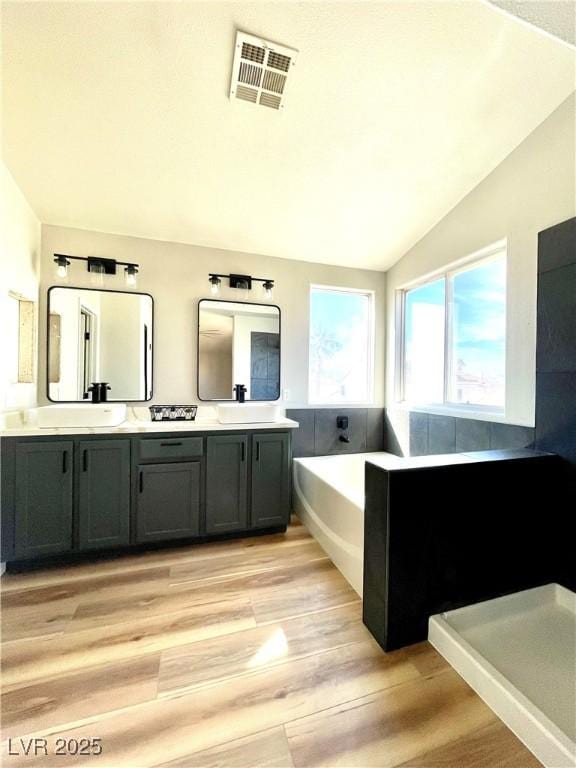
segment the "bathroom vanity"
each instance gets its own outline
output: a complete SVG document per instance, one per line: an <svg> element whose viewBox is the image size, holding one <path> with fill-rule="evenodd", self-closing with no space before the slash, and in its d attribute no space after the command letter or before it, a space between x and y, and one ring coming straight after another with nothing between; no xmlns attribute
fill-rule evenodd
<svg viewBox="0 0 576 768"><path fill-rule="evenodd" d="M126 403L150 401L154 391L154 304L150 294L53 285L47 292L46 398L56 404L33 410L17 425L0 432L2 532L1 561L8 563L42 562L51 557L177 541L284 530L289 522L290 496L291 430L299 425L284 416L273 402L280 396L280 309L274 305L202 300L198 306L198 397L220 403L202 408L214 414L191 421L150 422L147 408L134 408L129 416ZM241 384L248 396L245 404L228 402ZM88 403L96 387L105 392L108 403Z"/></svg>
<svg viewBox="0 0 576 768"><path fill-rule="evenodd" d="M130 547L150 543L200 539L227 534L247 535L265 530L285 530L289 519L291 430L297 423L283 418L275 423L230 426L216 423L126 425L109 429L45 430L35 429L4 432L1 438L2 561L10 563L35 560L51 556Z"/></svg>

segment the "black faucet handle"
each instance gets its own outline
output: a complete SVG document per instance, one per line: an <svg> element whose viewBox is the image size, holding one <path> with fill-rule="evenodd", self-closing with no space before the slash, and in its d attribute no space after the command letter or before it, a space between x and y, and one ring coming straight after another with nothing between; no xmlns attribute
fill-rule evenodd
<svg viewBox="0 0 576 768"><path fill-rule="evenodd" d="M91 393L91 403L101 403L101 395L100 384L96 382L92 382L90 387L88 389L88 393ZM86 398L87 400L87 395Z"/></svg>
<svg viewBox="0 0 576 768"><path fill-rule="evenodd" d="M242 403L245 401L245 394L247 390L246 386L242 384L237 384L232 388L235 393L237 402Z"/></svg>

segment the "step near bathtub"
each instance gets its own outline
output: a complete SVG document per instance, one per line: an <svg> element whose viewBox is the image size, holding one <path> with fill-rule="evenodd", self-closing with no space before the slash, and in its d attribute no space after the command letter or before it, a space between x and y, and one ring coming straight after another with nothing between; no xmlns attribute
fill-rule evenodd
<svg viewBox="0 0 576 768"><path fill-rule="evenodd" d="M436 649L547 768L573 768L576 764L576 594L557 584L550 584L430 617L428 639Z"/></svg>

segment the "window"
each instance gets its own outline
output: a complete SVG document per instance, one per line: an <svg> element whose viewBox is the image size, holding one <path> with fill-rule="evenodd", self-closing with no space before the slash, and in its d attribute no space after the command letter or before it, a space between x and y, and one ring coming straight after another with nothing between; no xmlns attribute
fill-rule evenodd
<svg viewBox="0 0 576 768"><path fill-rule="evenodd" d="M368 403L372 398L373 360L373 292L314 286L311 288L310 307L309 374L309 399L311 403Z"/></svg>
<svg viewBox="0 0 576 768"><path fill-rule="evenodd" d="M505 403L506 268L506 252L500 245L489 257L451 271L440 277L403 292L402 399L413 405L478 406L489 411L503 410Z"/></svg>

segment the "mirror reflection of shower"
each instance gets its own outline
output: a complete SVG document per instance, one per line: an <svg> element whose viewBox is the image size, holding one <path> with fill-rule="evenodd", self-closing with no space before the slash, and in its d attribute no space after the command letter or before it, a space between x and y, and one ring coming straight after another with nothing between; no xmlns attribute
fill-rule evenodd
<svg viewBox="0 0 576 768"><path fill-rule="evenodd" d="M201 300L199 304L198 355L198 391L200 400L233 400L238 387L245 387L245 400L277 400L280 396L280 309L273 305L213 300Z"/></svg>

